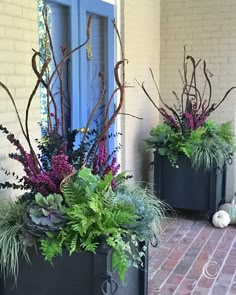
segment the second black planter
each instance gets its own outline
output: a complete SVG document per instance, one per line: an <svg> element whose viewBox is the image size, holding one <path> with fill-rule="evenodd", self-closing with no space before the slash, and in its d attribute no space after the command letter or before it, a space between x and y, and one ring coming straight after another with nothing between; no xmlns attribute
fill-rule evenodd
<svg viewBox="0 0 236 295"><path fill-rule="evenodd" d="M216 211L220 203L224 203L225 189L225 170L215 169L206 172L202 168L197 171L192 168L190 160L183 156L179 156L177 164L179 168L174 168L166 157L160 156L158 152L154 152L154 188L157 195L168 204L174 208L181 209L187 209L203 211L207 211L210 218Z"/></svg>

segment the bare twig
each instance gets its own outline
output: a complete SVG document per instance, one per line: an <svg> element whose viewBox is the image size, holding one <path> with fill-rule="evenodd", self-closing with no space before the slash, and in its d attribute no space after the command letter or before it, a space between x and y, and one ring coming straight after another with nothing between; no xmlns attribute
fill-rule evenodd
<svg viewBox="0 0 236 295"><path fill-rule="evenodd" d="M10 98L15 110L17 117L19 123L21 128L22 133L24 136L27 141L27 136L23 126L22 121L19 114L17 107L15 103L15 101L10 91L6 85L0 81L0 86L5 90L9 97Z"/></svg>
<svg viewBox="0 0 236 295"><path fill-rule="evenodd" d="M41 54L33 49L33 50L36 54L34 58L34 60L32 60L32 68L38 79L40 79L40 81L47 91L47 109L48 115L47 113L48 121L48 127L50 132L52 130L52 126L50 112L50 103L49 98L50 98L53 105L54 111L56 115L57 113L57 106L55 101L54 96L51 91L52 90L48 87L48 83L45 81L44 80L37 68L36 61L35 62L36 55L43 59L45 64L45 62L47 62L42 56ZM57 120L57 117L56 118Z"/></svg>
<svg viewBox="0 0 236 295"><path fill-rule="evenodd" d="M202 118L206 113L207 115L208 111L211 101L212 92L212 88L210 80L208 76L207 70L206 67L206 63L204 59L203 65L203 67L204 65L203 70L206 80L206 82L209 88L209 94L208 98L207 105L204 112L201 115Z"/></svg>
<svg viewBox="0 0 236 295"><path fill-rule="evenodd" d="M119 115L131 116L132 117L136 119L143 120L143 118L141 117L136 116L132 114L126 113L124 113L120 112Z"/></svg>
<svg viewBox="0 0 236 295"><path fill-rule="evenodd" d="M197 106L198 104L198 94L200 94L200 92L198 90L197 86L196 71L197 67L201 61L201 59L199 59L197 63L195 63L195 59L191 56L188 56L187 55L186 60L189 59L191 60L193 68L192 70L192 74L189 86L189 94L191 90L191 88L195 89L195 102ZM202 101L201 95L199 98L199 108L200 108ZM194 87L192 87L192 85L194 82Z"/></svg>
<svg viewBox="0 0 236 295"><path fill-rule="evenodd" d="M117 62L115 66L114 71L115 80L120 92L120 96L119 103L117 107L112 115L104 127L100 135L99 134L98 142L100 142L110 127L114 121L116 117L120 111L123 105L125 97L125 88L124 84L121 83L119 76L119 69L122 64L123 68L124 71L124 64L126 60L122 60L118 62Z"/></svg>
<svg viewBox="0 0 236 295"><path fill-rule="evenodd" d="M113 25L117 36L119 41L119 44L121 52L121 60L125 61L126 60L125 57L123 44L120 33L117 26L115 19L113 19ZM125 71L123 71L122 76L122 81L124 85L125 83Z"/></svg>
<svg viewBox="0 0 236 295"><path fill-rule="evenodd" d="M212 112L216 110L223 102L232 90L236 89L236 86L231 87L227 92L226 92L224 96L218 104L214 103L216 104L212 104L211 108L207 111L207 115L208 115Z"/></svg>
<svg viewBox="0 0 236 295"><path fill-rule="evenodd" d="M104 97L106 90L105 84L104 77L102 73L99 73L99 76L102 82L102 90L99 98L90 115L87 123L85 129L81 143L82 142L85 140L87 133L88 130L92 120L97 110L104 98Z"/></svg>
<svg viewBox="0 0 236 295"><path fill-rule="evenodd" d="M150 67L150 70L152 77L153 80L158 93L159 98L164 106L173 113L173 114L176 118L180 125L181 127L181 120L177 112L172 108L167 105L163 100L160 93L159 88L156 82L152 69Z"/></svg>

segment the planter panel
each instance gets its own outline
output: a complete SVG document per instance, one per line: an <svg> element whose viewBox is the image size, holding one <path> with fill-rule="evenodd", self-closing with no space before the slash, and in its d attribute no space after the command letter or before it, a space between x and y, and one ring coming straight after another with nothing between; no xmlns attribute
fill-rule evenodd
<svg viewBox="0 0 236 295"><path fill-rule="evenodd" d="M116 273L112 272L111 261L111 250L107 247L104 248L100 247L95 255L86 251L78 255L77 253L70 256L65 252L62 257L55 258L52 266L44 260L41 254L37 253L31 248L30 258L31 262L29 265L23 258L20 264L17 285L15 285L14 278L7 278L5 282L3 278L0 279L0 295L63 295L67 294L72 295L127 295L147 295L147 271L142 271L133 267L128 271L124 286ZM147 258L145 262L147 265Z"/></svg>
<svg viewBox="0 0 236 295"><path fill-rule="evenodd" d="M85 295L93 293L93 283L91 279L93 278L93 255L87 253L72 255L70 258L66 253L61 257L55 258L53 266L43 260L45 259L40 255L32 252L30 256L31 264L30 264L23 260L20 262L19 273L16 286L13 278L7 278L5 285L3 279L1 281L1 295L27 295L31 294L38 295L46 295L53 294L62 295L66 294L75 295L79 294L77 290L83 290Z"/></svg>
<svg viewBox="0 0 236 295"><path fill-rule="evenodd" d="M210 216L215 213L220 203L224 202L225 186L225 172L218 169L207 172L202 169L196 171L191 167L191 163L189 159L183 156L179 156L177 164L179 168L173 167L167 158L162 156L155 152L154 157L154 188L156 193L161 199L166 201L171 207L178 209L187 209L203 211L207 211Z"/></svg>

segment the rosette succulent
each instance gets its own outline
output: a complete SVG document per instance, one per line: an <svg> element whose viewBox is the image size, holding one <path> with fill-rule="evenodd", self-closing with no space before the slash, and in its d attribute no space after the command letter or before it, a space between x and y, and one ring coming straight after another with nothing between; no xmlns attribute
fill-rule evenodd
<svg viewBox="0 0 236 295"><path fill-rule="evenodd" d="M59 231L61 227L65 224L64 207L62 204L63 199L62 195L56 194L51 194L46 197L41 194L42 193L37 193L33 202L29 205L26 216L27 222L28 227L30 228L31 232L37 235L42 233Z"/></svg>

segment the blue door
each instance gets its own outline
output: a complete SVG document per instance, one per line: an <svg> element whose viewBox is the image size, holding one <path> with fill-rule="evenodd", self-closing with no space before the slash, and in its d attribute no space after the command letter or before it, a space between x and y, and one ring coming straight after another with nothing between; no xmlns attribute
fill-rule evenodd
<svg viewBox="0 0 236 295"><path fill-rule="evenodd" d="M101 0L47 0L46 2L50 8L50 24L55 53L57 63L62 59L61 46L65 47L70 50L83 43L86 39L87 22L90 15L92 15L91 36L89 42L79 51L72 55L64 68L63 77L65 76L63 88L64 101L62 106L60 103L59 95L57 90L58 86L58 80L56 77L53 82L54 93L57 104L58 113L64 113L65 120L64 124L66 129L84 128L91 112L101 94L102 87L101 80L98 73L103 72L106 90L106 92L103 103L97 113L90 128L93 128L95 121L102 124L104 118L105 104L108 100L114 89L114 78L113 74L114 66L114 30L112 21L114 17L114 6ZM109 112L114 111L114 105L111 105Z"/></svg>

